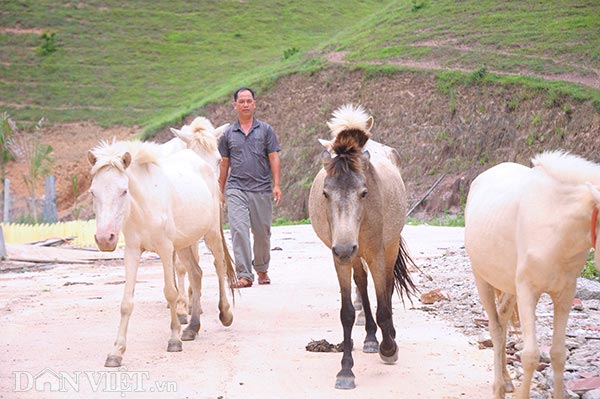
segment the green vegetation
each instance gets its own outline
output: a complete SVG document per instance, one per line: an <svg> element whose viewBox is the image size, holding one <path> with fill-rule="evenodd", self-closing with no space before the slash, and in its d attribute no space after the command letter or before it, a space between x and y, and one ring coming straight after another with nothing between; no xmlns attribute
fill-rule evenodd
<svg viewBox="0 0 600 399"><path fill-rule="evenodd" d="M448 93L451 113L456 109L455 88L459 85L501 84L524 85L546 92L548 107L567 94L577 100L590 100L600 109L600 91L566 82L547 81L535 76L569 73L587 76L600 68L600 3L592 1L511 2L471 1L376 0L336 2L277 0L264 0L251 2L207 0L197 4L176 0L167 3L102 0L79 2L61 2L46 0L4 1L0 21L0 47L2 51L0 94L4 109L18 121L31 123L42 113L50 122L91 120L103 126L136 125L144 127L146 136L167 125L175 123L209 102L224 102L235 87L246 83L265 91L281 76L300 71L315 71L326 65L324 54L335 51L346 51L345 58L367 71L367 76L390 75L404 68L393 64L398 63L436 69L439 90ZM442 69L474 71L469 73L446 71ZM515 98L511 105L516 108L520 101Z"/></svg>
<svg viewBox="0 0 600 399"><path fill-rule="evenodd" d="M591 251L589 255L585 266L581 274L582 277L592 280L600 282L600 273L599 273L594 260L594 251Z"/></svg>

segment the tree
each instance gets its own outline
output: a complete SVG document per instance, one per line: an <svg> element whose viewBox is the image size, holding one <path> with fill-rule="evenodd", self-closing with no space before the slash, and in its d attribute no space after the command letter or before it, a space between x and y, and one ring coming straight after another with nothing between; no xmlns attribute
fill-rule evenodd
<svg viewBox="0 0 600 399"><path fill-rule="evenodd" d="M51 154L54 148L41 142L41 128L44 121L43 116L35 126L32 132L26 132L17 130L13 122L13 136L8 143L8 147L17 160L27 163L27 173L23 174L24 181L30 193L30 210L35 222L38 222L36 200L36 192L39 180L43 179L51 173L51 169L54 161Z"/></svg>

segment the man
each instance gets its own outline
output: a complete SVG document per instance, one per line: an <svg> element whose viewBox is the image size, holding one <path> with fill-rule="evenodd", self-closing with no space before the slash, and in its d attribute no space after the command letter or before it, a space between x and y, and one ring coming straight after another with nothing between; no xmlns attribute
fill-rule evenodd
<svg viewBox="0 0 600 399"><path fill-rule="evenodd" d="M259 284L270 284L268 273L270 257L270 240L273 202L277 205L281 203L279 145L277 137L270 125L253 117L256 105L253 89L242 87L235 92L233 98L233 107L237 114L237 121L228 128L220 138L218 147L221 156L219 184L227 202L229 224L231 233L238 280L236 284L237 289L253 286L254 278L252 267L257 272ZM250 230L252 234L254 242L251 246Z"/></svg>

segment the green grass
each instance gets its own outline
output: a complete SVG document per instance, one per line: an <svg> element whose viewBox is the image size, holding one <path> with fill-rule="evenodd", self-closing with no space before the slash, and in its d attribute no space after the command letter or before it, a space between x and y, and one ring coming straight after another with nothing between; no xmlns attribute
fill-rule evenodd
<svg viewBox="0 0 600 399"><path fill-rule="evenodd" d="M28 0L3 2L0 26L7 28L19 28L20 32L0 30L1 64L0 96L3 109L17 120L34 120L41 115L46 116L49 122L91 120L104 126L123 125L159 126L167 120L180 117L208 101L223 100L238 85L266 82L301 67L307 60L307 53L322 41L380 8L385 2L375 0L338 2L271 0L241 2L237 0L191 2L178 0L168 2L91 0L84 2ZM47 39L40 38L40 32L54 34L52 51L39 51L47 47Z"/></svg>
<svg viewBox="0 0 600 399"><path fill-rule="evenodd" d="M225 101L237 86L248 83L263 91L274 84L279 77L292 72L318 70L324 66L323 54L330 51L347 51L346 59L356 63L374 76L393 73L399 69L395 64L408 61L432 63L440 67L474 72L436 72L440 89L452 92L453 85L490 83L528 85L548 92L549 99L568 94L579 100L590 100L600 109L600 91L562 82L552 82L526 76L573 72L585 75L600 68L600 4L596 1L498 2L492 1L400 1L380 0L323 2L319 1L263 0L241 2L237 0L207 0L195 3L179 0L169 2L92 0L84 2L37 0L3 1L0 19L0 106L19 123L36 121L42 114L50 122L90 120L103 126L123 125L143 127L145 135L178 121L207 103ZM380 68L373 67L372 62L389 64Z"/></svg>

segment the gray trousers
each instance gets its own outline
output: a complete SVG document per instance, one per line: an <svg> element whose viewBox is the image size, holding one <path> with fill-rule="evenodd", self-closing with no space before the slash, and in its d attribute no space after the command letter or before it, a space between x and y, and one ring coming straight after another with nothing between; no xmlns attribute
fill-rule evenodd
<svg viewBox="0 0 600 399"><path fill-rule="evenodd" d="M252 265L256 272L266 272L269 266L270 256L270 244L272 213L272 192L252 192L233 189L227 189L226 194L228 218L230 229L237 274L238 278L245 278L254 282L254 275L252 271ZM252 231L253 245L250 235Z"/></svg>

